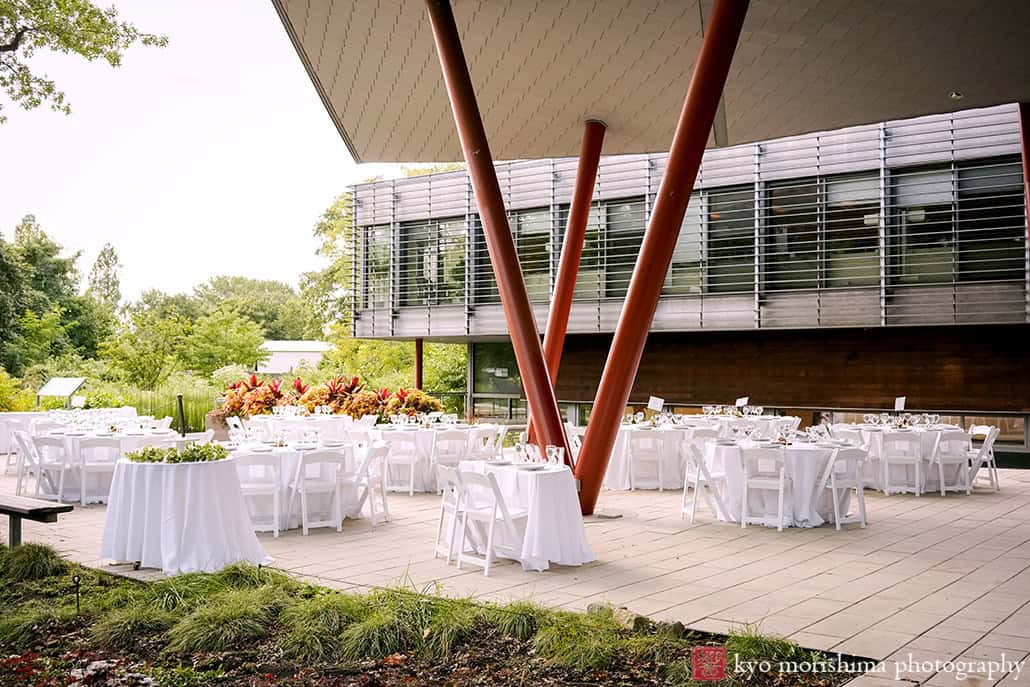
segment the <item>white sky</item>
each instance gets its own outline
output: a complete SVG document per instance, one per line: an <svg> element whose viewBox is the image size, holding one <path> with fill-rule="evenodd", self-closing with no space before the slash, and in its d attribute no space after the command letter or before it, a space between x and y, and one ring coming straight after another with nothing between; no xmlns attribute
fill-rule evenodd
<svg viewBox="0 0 1030 687"><path fill-rule="evenodd" d="M103 243L111 241L120 257L123 299L132 299L149 287L177 293L220 273L297 282L301 272L320 267L311 230L321 213L347 185L375 175L397 176L396 168L380 165L355 165L325 111L270 2L260 0L114 0L122 16L144 30L169 35L170 45L165 48L130 48L119 69L83 58L39 53L32 59L36 70L47 73L67 95L73 109L70 117L41 108L26 112L2 99L9 122L0 126L0 231L8 240L22 215L34 212L44 229L70 251L83 250L78 266L85 276Z"/></svg>

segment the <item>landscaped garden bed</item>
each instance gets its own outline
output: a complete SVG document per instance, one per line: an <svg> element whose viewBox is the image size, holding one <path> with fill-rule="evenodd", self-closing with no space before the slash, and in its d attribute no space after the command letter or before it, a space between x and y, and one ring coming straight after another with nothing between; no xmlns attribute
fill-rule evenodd
<svg viewBox="0 0 1030 687"><path fill-rule="evenodd" d="M13 550L0 548L0 684L6 687L64 685L154 685L162 687L205 685L628 685L692 684L692 651L697 646L725 647L728 655L725 684L834 686L849 678L849 674L780 672L779 661L821 662L827 657L747 630L727 637L686 632L680 624L660 624L601 605L584 614L548 611L524 602L505 605L480 604L397 588L354 595L300 583L277 571L238 564L215 574L188 574L151 583L141 583L67 563L44 546L26 545ZM733 676L737 657L770 662L772 671Z"/></svg>

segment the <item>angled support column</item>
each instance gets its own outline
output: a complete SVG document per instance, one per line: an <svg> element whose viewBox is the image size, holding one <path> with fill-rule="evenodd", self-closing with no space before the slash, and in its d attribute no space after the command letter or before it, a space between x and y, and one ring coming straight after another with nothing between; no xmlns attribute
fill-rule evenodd
<svg viewBox="0 0 1030 687"><path fill-rule="evenodd" d="M1030 103L1020 103L1018 107L1021 139L1021 155L1024 190L1024 218L1027 237L1027 245L1026 252L1027 260L1026 264L1030 267ZM1030 323L1030 273L1025 278L1026 287L1025 302L1025 319Z"/></svg>
<svg viewBox="0 0 1030 687"><path fill-rule="evenodd" d="M414 385L416 389L423 390L423 364L424 360L423 341L422 337L414 339Z"/></svg>
<svg viewBox="0 0 1030 687"><path fill-rule="evenodd" d="M748 0L716 0L708 23L670 151L665 172L657 194L649 225L644 236L597 393L575 471L581 483L580 499L582 512L587 515L593 512L621 420L636 376L646 340L712 126L747 11Z"/></svg>
<svg viewBox="0 0 1030 687"><path fill-rule="evenodd" d="M544 358L537 327L506 214L503 200L452 9L448 0L425 0L447 90L481 218L485 237L530 412L536 420L540 443L564 447L567 456L569 450L554 391Z"/></svg>
<svg viewBox="0 0 1030 687"><path fill-rule="evenodd" d="M574 187L561 252L555 285L543 344L544 354L552 384L556 384L585 238L591 203L606 127L602 121L588 120L585 124ZM535 424L531 416L528 426L528 434L531 441L535 438ZM566 460L571 466L571 456L566 455Z"/></svg>

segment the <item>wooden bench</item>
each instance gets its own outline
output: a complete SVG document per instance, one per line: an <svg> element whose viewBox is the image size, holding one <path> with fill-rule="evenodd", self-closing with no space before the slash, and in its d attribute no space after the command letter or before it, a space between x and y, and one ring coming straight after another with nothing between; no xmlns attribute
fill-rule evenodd
<svg viewBox="0 0 1030 687"><path fill-rule="evenodd" d="M9 519L9 531L8 546L13 547L20 545L21 541L21 523L23 519L48 523L57 522L58 515L73 510L73 505L58 503L23 497L2 495L0 499L0 514L7 515Z"/></svg>

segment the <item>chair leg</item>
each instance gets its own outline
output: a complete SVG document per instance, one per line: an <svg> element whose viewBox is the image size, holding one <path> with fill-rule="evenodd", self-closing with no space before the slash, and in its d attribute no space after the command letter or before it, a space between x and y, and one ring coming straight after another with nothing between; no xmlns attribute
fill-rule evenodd
<svg viewBox="0 0 1030 687"><path fill-rule="evenodd" d="M944 464L942 460L938 460L938 467L939 485L939 489L941 496L945 496L946 488L945 477Z"/></svg>
<svg viewBox="0 0 1030 687"><path fill-rule="evenodd" d="M488 577L491 564L493 557L493 548L494 534L496 519L496 511L491 519L488 530L484 568L484 576Z"/></svg>
<svg viewBox="0 0 1030 687"><path fill-rule="evenodd" d="M308 514L307 494L305 489L301 488L300 492L302 527L302 532L303 536L308 536L309 531L308 522L309 521Z"/></svg>
<svg viewBox="0 0 1030 687"><path fill-rule="evenodd" d="M740 520L741 529L746 528L748 517L748 489L747 480L748 478L746 470L744 476L742 490L742 496Z"/></svg>
<svg viewBox="0 0 1030 687"><path fill-rule="evenodd" d="M914 488L915 494L918 498L922 492L921 484L922 486L922 475L921 466L922 460L915 462L915 477Z"/></svg>
<svg viewBox="0 0 1030 687"><path fill-rule="evenodd" d="M635 490L635 468L634 470L635 462L633 456L631 452L629 459L629 474L630 490L633 491Z"/></svg>
<svg viewBox="0 0 1030 687"><path fill-rule="evenodd" d="M657 459L657 469L659 486L659 490L661 493L664 489L663 470L663 462L661 452L659 452Z"/></svg>
<svg viewBox="0 0 1030 687"><path fill-rule="evenodd" d="M781 467L780 471L778 495L778 522L777 531L782 532L784 525L784 493L785 489L784 472L784 468Z"/></svg>
<svg viewBox="0 0 1030 687"><path fill-rule="evenodd" d="M856 488L856 492L860 517L860 525L863 530L866 526L866 506L864 496L864 488L860 481Z"/></svg>
<svg viewBox="0 0 1030 687"><path fill-rule="evenodd" d="M459 548L455 554L455 548L458 544L458 531L459 519L460 521L457 502L454 509L451 514L450 529L450 538L448 542L447 564L449 565L452 559L452 553L456 559L462 551Z"/></svg>
<svg viewBox="0 0 1030 687"><path fill-rule="evenodd" d="M379 487L380 496L383 508L384 518L384 522L390 522L390 516L385 486L381 479L377 483Z"/></svg>
<svg viewBox="0 0 1030 687"><path fill-rule="evenodd" d="M689 522L693 524L695 520L697 506L697 502L699 497L699 492L701 485L699 475L696 474L693 484L693 497L691 502L691 506L689 518Z"/></svg>
<svg viewBox="0 0 1030 687"><path fill-rule="evenodd" d="M86 504L86 484L87 472L80 469L79 473L80 477L80 499L81 507L85 508Z"/></svg>
<svg viewBox="0 0 1030 687"><path fill-rule="evenodd" d="M841 522L839 496L834 475L831 471L831 478L830 482L831 496L833 503L833 510L835 527L837 531L841 531Z"/></svg>
<svg viewBox="0 0 1030 687"><path fill-rule="evenodd" d="M409 467L409 496L413 496L414 491L413 487L414 483L415 467L415 458L413 457Z"/></svg>
<svg viewBox="0 0 1030 687"><path fill-rule="evenodd" d="M461 569L464 554L468 522L467 524L467 514L462 512L461 521L461 533L457 555L457 563L456 565L457 569Z"/></svg>
<svg viewBox="0 0 1030 687"><path fill-rule="evenodd" d="M278 484L273 492L273 514L272 518L273 522L273 537L277 539L279 535L280 519L280 501Z"/></svg>
<svg viewBox="0 0 1030 687"><path fill-rule="evenodd" d="M438 557L441 540L446 509L442 501L439 513L436 536L434 545L433 558L435 559Z"/></svg>
<svg viewBox="0 0 1030 687"><path fill-rule="evenodd" d="M376 521L376 510L374 502L374 497L375 497L370 484L366 484L366 494L368 499L370 510L370 521L372 530L374 533Z"/></svg>

